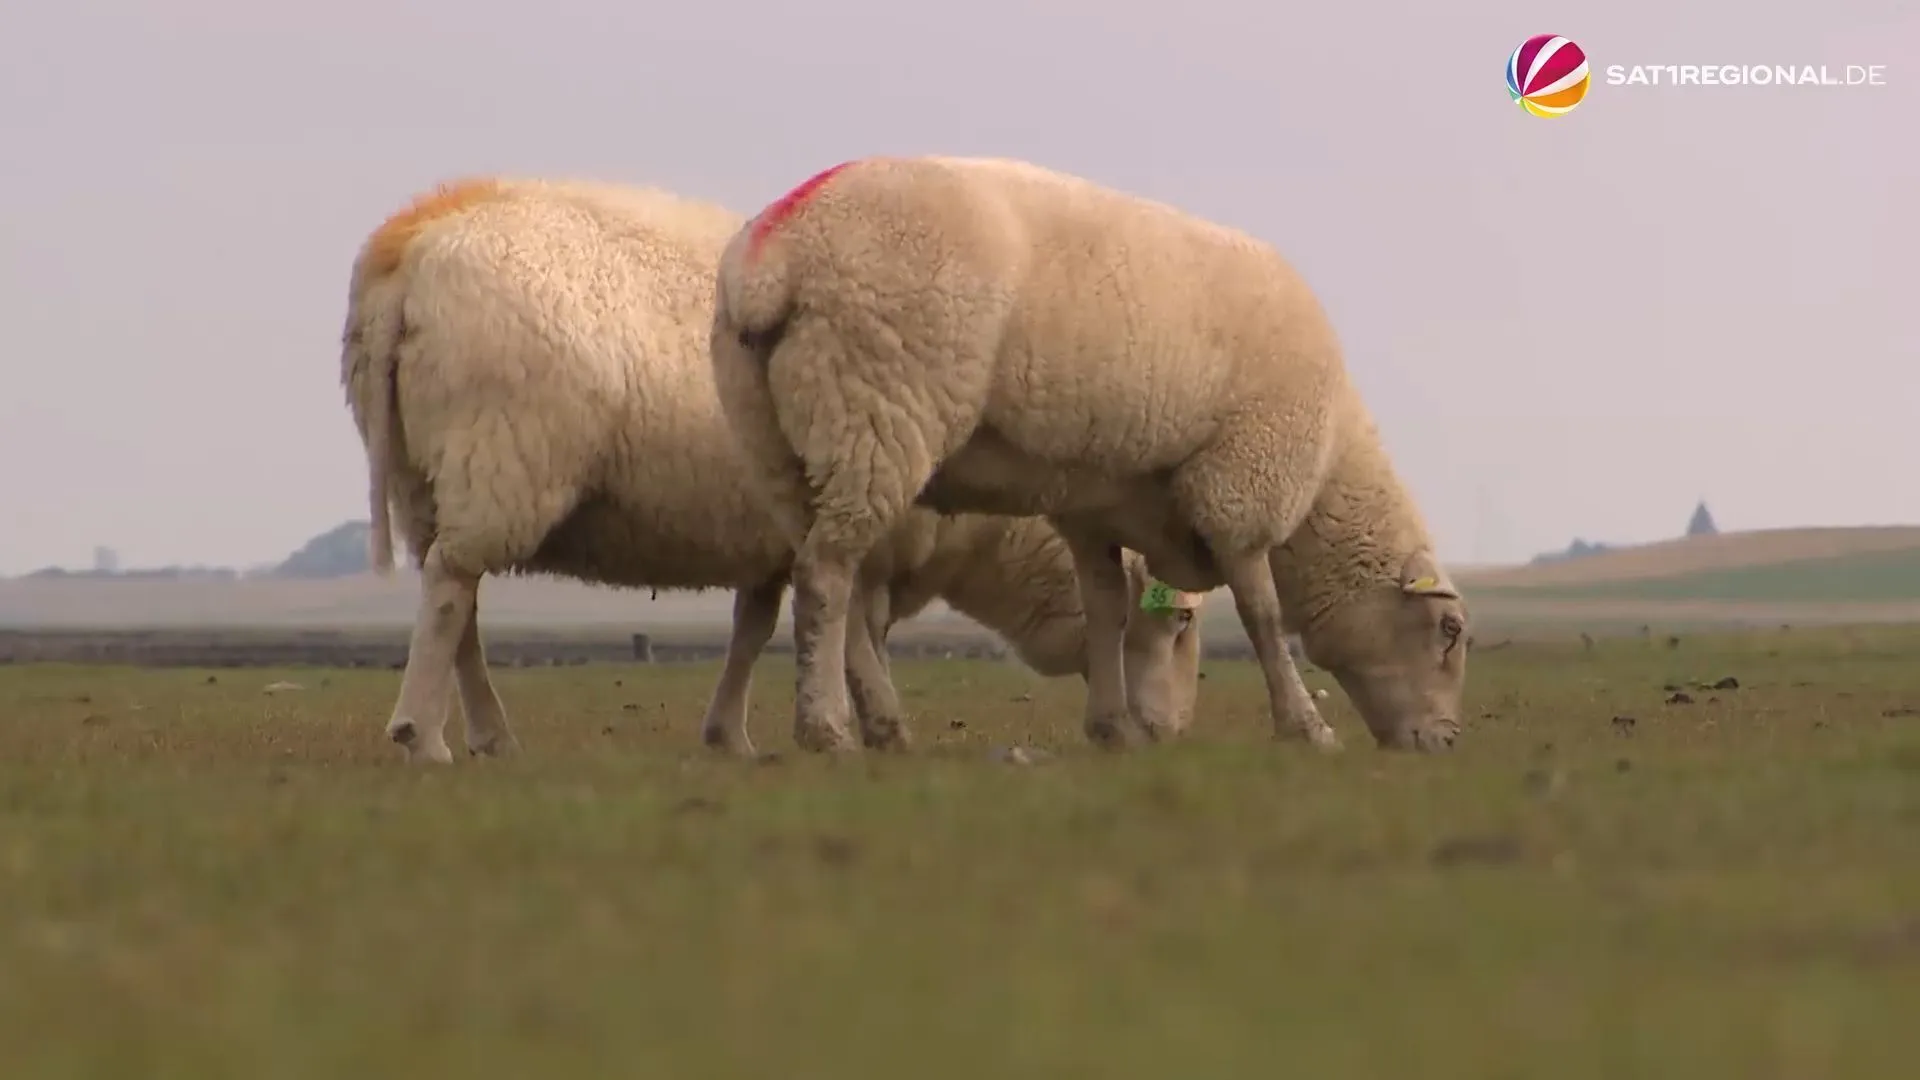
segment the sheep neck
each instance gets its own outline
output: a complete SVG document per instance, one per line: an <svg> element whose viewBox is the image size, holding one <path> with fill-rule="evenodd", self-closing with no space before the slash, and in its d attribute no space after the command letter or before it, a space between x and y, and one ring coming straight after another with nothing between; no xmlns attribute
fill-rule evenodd
<svg viewBox="0 0 1920 1080"><path fill-rule="evenodd" d="M1275 565L1279 596L1290 631L1312 626L1343 603L1367 591L1397 583L1407 558L1417 551L1433 546L1426 526L1387 457L1370 423L1363 423L1333 465L1305 521L1283 546Z"/></svg>

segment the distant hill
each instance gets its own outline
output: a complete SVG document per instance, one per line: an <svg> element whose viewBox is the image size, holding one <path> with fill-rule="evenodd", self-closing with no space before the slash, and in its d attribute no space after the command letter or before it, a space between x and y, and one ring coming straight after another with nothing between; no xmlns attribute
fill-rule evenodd
<svg viewBox="0 0 1920 1080"><path fill-rule="evenodd" d="M348 521L313 538L265 575L274 578L294 580L321 580L342 578L369 572L371 568L369 555L371 527L368 521Z"/></svg>
<svg viewBox="0 0 1920 1080"><path fill-rule="evenodd" d="M20 576L22 580L159 581L230 581L240 579L333 580L371 573L369 546L371 527L368 521L346 521L316 536L279 563L242 571L231 567L173 566L142 568L98 568L78 570L50 566Z"/></svg>
<svg viewBox="0 0 1920 1080"><path fill-rule="evenodd" d="M173 581L233 581L243 575L231 567L180 566L110 570L96 569L74 570L55 566L43 568L20 576L20 580L69 580L148 581L160 580Z"/></svg>
<svg viewBox="0 0 1920 1080"><path fill-rule="evenodd" d="M1556 552L1547 552L1537 555L1530 561L1530 565L1544 565L1564 561L1570 559L1584 558L1614 550L1614 546L1603 543L1591 543L1576 537L1566 549Z"/></svg>
<svg viewBox="0 0 1920 1080"><path fill-rule="evenodd" d="M1529 565L1542 565L1560 562L1571 559L1581 559L1615 550L1620 546L1599 542L1592 542L1576 537L1565 550L1541 553L1532 558ZM1719 531L1706 501L1702 499L1697 504L1682 535L1687 538L1717 535Z"/></svg>
<svg viewBox="0 0 1920 1080"><path fill-rule="evenodd" d="M1582 558L1481 571L1460 578L1477 596L1506 594L1539 598L1841 603L1920 600L1920 527L1782 529L1694 536L1638 546L1612 549Z"/></svg>

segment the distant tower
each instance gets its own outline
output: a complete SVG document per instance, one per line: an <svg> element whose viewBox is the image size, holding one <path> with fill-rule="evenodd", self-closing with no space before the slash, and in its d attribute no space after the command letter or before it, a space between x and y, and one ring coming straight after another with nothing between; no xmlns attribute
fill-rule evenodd
<svg viewBox="0 0 1920 1080"><path fill-rule="evenodd" d="M1717 535L1718 530L1713 518L1703 498L1698 503L1689 523L1685 535L1689 537Z"/></svg>

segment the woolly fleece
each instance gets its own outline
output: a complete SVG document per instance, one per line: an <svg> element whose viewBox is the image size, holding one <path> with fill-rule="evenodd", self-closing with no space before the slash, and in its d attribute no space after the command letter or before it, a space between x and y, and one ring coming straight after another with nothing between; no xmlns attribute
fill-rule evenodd
<svg viewBox="0 0 1920 1080"><path fill-rule="evenodd" d="M750 672L776 621L792 557L791 545L759 499L718 406L707 349L717 259L742 220L730 211L656 190L579 182L483 178L443 184L386 221L368 237L352 269L341 378L368 456L375 564L384 573L393 563L389 509L422 572L422 605L389 734L417 760L451 761L444 735L452 679L464 708L470 752L500 754L516 745L487 673L477 625L478 581L488 573L546 573L625 587L736 589L734 637L702 729L707 743L751 754L745 723ZM938 598L1004 636L1024 662L1046 676L1085 672L1085 621L1067 547L1038 522L924 512L908 517L872 555L852 671L863 703L863 733L871 745L905 744L883 651L887 629ZM1140 659L1148 722L1176 731L1189 721L1197 686L1198 629L1190 615L1131 619L1128 648ZM1136 564L1135 596L1148 583Z"/></svg>
<svg viewBox="0 0 1920 1080"><path fill-rule="evenodd" d="M1168 207L1022 162L976 158L862 159L779 205L783 221L741 229L723 254L711 348L722 405L787 528L804 533L794 574L799 686L796 723L828 730L845 728L844 611L852 564L911 507L1050 517L1073 550L1091 628L1087 731L1100 740L1120 740L1127 707L1118 632L1125 578L1114 564L1117 544L1144 553L1154 576L1188 591L1228 586L1264 669L1277 733L1338 746L1301 682L1282 636L1298 631L1310 657L1336 675L1382 745L1438 749L1454 742L1465 678L1465 607L1435 558L1427 528L1388 460L1368 412L1349 381L1333 329L1308 287L1268 244Z"/></svg>

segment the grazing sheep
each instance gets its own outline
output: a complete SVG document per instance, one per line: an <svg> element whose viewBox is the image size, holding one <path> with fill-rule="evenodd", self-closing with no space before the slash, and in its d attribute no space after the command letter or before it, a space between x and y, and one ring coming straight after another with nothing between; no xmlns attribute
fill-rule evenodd
<svg viewBox="0 0 1920 1080"><path fill-rule="evenodd" d="M478 588L486 573L542 573L625 587L734 589L733 637L702 726L708 745L752 754L745 724L751 668L773 632L792 560L792 544L762 505L717 404L707 350L717 258L741 219L729 211L651 190L557 181L482 179L442 185L384 223L368 237L352 269L341 378L368 457L374 565L383 574L393 567L392 515L421 569L422 598L399 696L386 731L414 760L452 761L443 730L458 690L470 753L494 756L517 746L488 673L478 629ZM870 561L849 663L868 745L902 746L906 740L883 652L887 629L939 598L1009 639L1022 660L1046 676L1085 671L1086 631L1071 556L1058 536L1035 521L925 513L906 519ZM1173 731L1187 724L1197 683L1198 630L1190 610L1143 613L1126 626L1147 724ZM1130 556L1133 596L1149 587L1138 556Z"/></svg>
<svg viewBox="0 0 1920 1080"><path fill-rule="evenodd" d="M1072 549L1089 623L1088 735L1125 742L1127 708L1118 633L1126 595L1117 557L1121 545L1144 554L1153 577L1191 591L1227 585L1265 673L1276 732L1333 749L1340 743L1307 694L1282 633L1299 632L1309 657L1339 680L1381 746L1442 748L1457 736L1465 674L1465 611L1346 371L1333 329L1306 285L1267 244L1163 206L1017 161L928 158L864 160L830 168L771 205L732 238L722 258L711 347L721 405L788 529L804 535L794 566L799 724L819 729L815 741L845 739L847 700L841 660L852 567L909 507L1048 517Z"/></svg>

